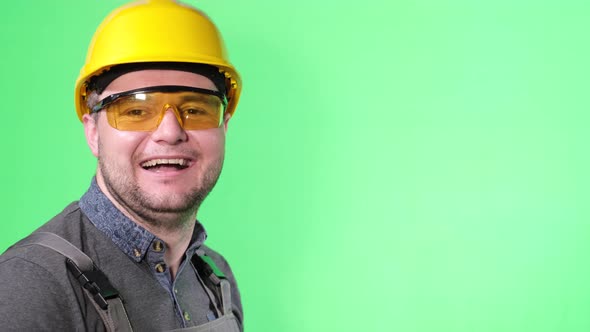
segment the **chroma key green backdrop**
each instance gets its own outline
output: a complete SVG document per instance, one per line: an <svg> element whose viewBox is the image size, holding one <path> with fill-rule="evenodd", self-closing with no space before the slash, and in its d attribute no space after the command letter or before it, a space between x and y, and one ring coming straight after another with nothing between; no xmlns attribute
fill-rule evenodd
<svg viewBox="0 0 590 332"><path fill-rule="evenodd" d="M590 2L573 0L386 0L346 1L197 0L188 2L203 9L221 28L231 57L244 79L244 92L228 134L228 154L223 175L199 215L209 234L208 243L226 256L239 279L248 332L350 331L455 332L590 331L590 92ZM73 87L93 31L105 15L124 1L25 1L4 1L0 5L0 92L2 96L0 198L3 216L0 225L0 252L83 195L95 170L95 161L87 147L74 110Z"/></svg>

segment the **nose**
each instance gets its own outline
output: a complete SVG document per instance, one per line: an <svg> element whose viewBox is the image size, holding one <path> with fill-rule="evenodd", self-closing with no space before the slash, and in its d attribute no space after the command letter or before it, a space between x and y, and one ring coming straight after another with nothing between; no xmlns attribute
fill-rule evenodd
<svg viewBox="0 0 590 332"><path fill-rule="evenodd" d="M153 141L160 142L164 142L173 145L186 141L188 137L187 134L179 122L173 109L171 108L166 110L164 115L158 127L152 132L151 137Z"/></svg>

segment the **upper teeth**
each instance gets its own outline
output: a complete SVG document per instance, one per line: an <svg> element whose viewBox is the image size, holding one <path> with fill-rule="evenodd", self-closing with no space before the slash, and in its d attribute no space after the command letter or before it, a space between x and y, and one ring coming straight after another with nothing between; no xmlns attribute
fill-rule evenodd
<svg viewBox="0 0 590 332"><path fill-rule="evenodd" d="M176 164L182 166L187 165L188 161L184 159L152 159L154 160L147 161L141 164L142 167L152 167L161 164Z"/></svg>

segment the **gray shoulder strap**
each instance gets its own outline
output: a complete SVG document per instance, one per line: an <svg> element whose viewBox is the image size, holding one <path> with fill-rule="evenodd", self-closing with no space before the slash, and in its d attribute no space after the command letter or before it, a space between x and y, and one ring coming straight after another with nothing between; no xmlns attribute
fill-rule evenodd
<svg viewBox="0 0 590 332"><path fill-rule="evenodd" d="M15 245L15 247L22 247L34 245L39 245L55 251L67 258L75 264L74 271L70 270L81 283L86 294L98 312L108 331L121 332L133 332L122 302L117 293L106 280L106 277L98 282L106 282L111 296L102 297L100 293L100 285L97 285L95 280L88 279L88 276L96 275L99 270L94 270L94 265L92 260L78 248L66 240L56 234L48 232L38 232L32 234ZM97 303L97 297L100 298L102 304ZM71 266L68 261L68 269ZM98 274L102 275L102 271Z"/></svg>
<svg viewBox="0 0 590 332"><path fill-rule="evenodd" d="M83 271L89 271L93 270L93 261L78 248L66 240L56 234L48 232L38 232L32 234L17 244L17 247L33 245L39 245L53 250L70 259Z"/></svg>

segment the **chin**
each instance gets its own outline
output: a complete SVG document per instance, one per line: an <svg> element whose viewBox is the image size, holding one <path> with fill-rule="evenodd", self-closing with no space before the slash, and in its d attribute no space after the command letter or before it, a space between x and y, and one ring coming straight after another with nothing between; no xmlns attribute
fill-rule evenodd
<svg viewBox="0 0 590 332"><path fill-rule="evenodd" d="M140 196L143 196L143 205L152 208L153 210L166 211L175 211L182 212L191 210L198 206L205 196L200 188L199 188L188 191L186 190L171 190L152 192L154 190L146 191Z"/></svg>

